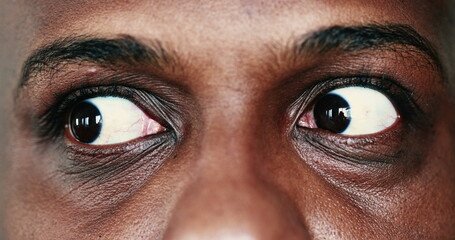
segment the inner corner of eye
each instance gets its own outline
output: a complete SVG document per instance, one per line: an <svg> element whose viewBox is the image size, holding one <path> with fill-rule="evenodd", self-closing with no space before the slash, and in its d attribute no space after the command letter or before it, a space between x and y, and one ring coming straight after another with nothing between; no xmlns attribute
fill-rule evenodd
<svg viewBox="0 0 455 240"><path fill-rule="evenodd" d="M306 111L308 112L304 112L299 118L297 124L299 127L310 128L316 128L318 127L315 121L313 111Z"/></svg>
<svg viewBox="0 0 455 240"><path fill-rule="evenodd" d="M79 103L72 109L69 120L68 125L71 132L71 136L79 142L86 144L97 145L107 145L123 143L142 137L159 133L165 130L163 126L155 120L150 117L135 104L131 101L122 97L102 96L88 99Z"/></svg>

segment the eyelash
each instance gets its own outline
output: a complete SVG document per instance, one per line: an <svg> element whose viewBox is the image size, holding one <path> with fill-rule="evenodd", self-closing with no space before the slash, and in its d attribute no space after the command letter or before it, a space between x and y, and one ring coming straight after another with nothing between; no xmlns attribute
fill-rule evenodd
<svg viewBox="0 0 455 240"><path fill-rule="evenodd" d="M145 90L119 85L105 85L101 86L82 87L69 93L58 95L57 99L39 119L39 140L62 144L68 115L74 105L89 98L105 96L123 97L133 102L146 113L151 114L156 113L153 118L171 132L174 140L181 139L177 136L179 128L172 123L172 119L178 119L173 110L168 112L171 117L159 115L160 110L166 111L169 107L167 102L155 95ZM368 87L380 91L390 98L400 115L401 119L406 126L416 126L424 121L425 116L412 96L412 91L402 86L393 78L369 76L346 76L340 77L325 78L303 92L291 107L296 109L293 113L293 130L298 129L297 122L300 116L315 104L317 100L334 89L343 87L356 86ZM376 142L376 138L364 137L349 137L329 133L315 129L306 129L304 134L300 134L297 140L301 143L305 142L337 160L363 165L375 162L382 163L391 163L399 159L394 156L386 156L382 153L373 153L374 157L367 156L363 153L372 150L366 145ZM65 173L70 174L78 173L78 176L84 177L101 176L105 173L111 173L116 166L121 164L117 161L104 159L90 162L90 158L82 165L78 159L82 156L92 156L95 150L71 145L67 150L70 159L65 166ZM175 143L166 138L159 138L149 145L158 146L160 142L168 141L170 146ZM124 151L123 146L109 155L114 159ZM151 104L150 99L145 99L144 95L157 100L160 109L155 109L157 103ZM106 168L100 168L98 162L106 163ZM341 146L340 150L334 150L332 146ZM349 150L348 146L357 148L357 150ZM393 149L392 155L400 149ZM393 139L385 134L385 139ZM133 164L134 160L126 162ZM133 155L132 159L136 159Z"/></svg>
<svg viewBox="0 0 455 240"><path fill-rule="evenodd" d="M345 77L329 78L316 84L304 92L299 98L291 107L290 112L293 113L293 127L290 133L296 144L298 149L306 149L310 147L316 148L326 156L330 156L338 161L342 161L350 164L355 163L362 165L392 163L398 161L402 158L403 148L403 144L399 144L403 135L412 134L411 128L423 128L427 122L425 115L413 98L412 91L400 85L396 81L391 78L385 77L361 76L355 76L353 77ZM297 123L299 118L315 104L321 97L338 88L349 87L355 86L366 87L379 91L384 94L390 99L400 116L399 124L392 129L377 134L362 136L346 136L329 132L317 128L311 129L299 127Z"/></svg>
<svg viewBox="0 0 455 240"><path fill-rule="evenodd" d="M42 144L55 144L64 155L62 161L58 161L59 171L66 176L74 177L74 181L93 181L97 185L125 174L130 174L138 169L147 168L147 173L151 174L169 157L182 137L181 119L183 114L177 104L148 91L122 85L103 85L82 87L68 93L56 95L56 99L37 120L39 125L36 129L38 134L37 141ZM132 102L145 113L163 126L165 130L157 134L152 135L138 141L133 140L125 143L107 147L97 147L78 144L72 140L70 144L65 140L69 115L75 105L87 99L101 96L109 96L125 98Z"/></svg>
<svg viewBox="0 0 455 240"><path fill-rule="evenodd" d="M355 87L353 86L367 87L379 91L389 97L392 102L395 106L401 117L406 121L411 121L415 120L416 116L423 117L421 115L422 111L412 97L412 91L411 91L400 85L394 80L388 77L357 76L352 77L338 77L325 79L304 92L294 104L299 106L296 118L300 117L304 111L308 110L309 107L313 106L315 102L328 93L333 90L344 87Z"/></svg>
<svg viewBox="0 0 455 240"><path fill-rule="evenodd" d="M370 87L383 93L390 97L402 117L407 121L415 119L415 116L422 112L411 96L412 92L398 84L394 81L387 77L356 76L354 77L338 77L325 79L304 92L296 102L300 106L298 111L297 118L320 98L329 92L337 88L343 87L356 86ZM40 118L38 130L39 139L50 140L56 141L62 134L67 118L67 114L75 104L91 97L106 96L113 96L126 98L141 106L141 102L137 100L139 93L150 95L150 93L140 90L128 87L117 85L111 86L100 86L81 88L66 95L57 97L59 101L48 109ZM160 124L168 128L169 124L161 121Z"/></svg>

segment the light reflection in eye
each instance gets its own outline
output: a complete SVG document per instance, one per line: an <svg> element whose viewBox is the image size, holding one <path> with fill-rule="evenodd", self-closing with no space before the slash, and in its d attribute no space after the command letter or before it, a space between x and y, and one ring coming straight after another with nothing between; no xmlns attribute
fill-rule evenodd
<svg viewBox="0 0 455 240"><path fill-rule="evenodd" d="M399 119L399 115L390 99L379 91L365 87L354 86L336 89L328 93L322 97L315 103L312 111L304 114L300 119L298 125L302 127L313 128L321 128L336 133L349 136L373 134L383 131L392 126Z"/></svg>
<svg viewBox="0 0 455 240"><path fill-rule="evenodd" d="M71 112L68 127L70 128L71 134L77 141L87 144L98 145L103 145L116 144L129 141L141 137L158 133L164 131L164 127L154 120L149 117L133 103L126 99L118 97L106 96L108 97L97 97L85 100L74 107Z"/></svg>

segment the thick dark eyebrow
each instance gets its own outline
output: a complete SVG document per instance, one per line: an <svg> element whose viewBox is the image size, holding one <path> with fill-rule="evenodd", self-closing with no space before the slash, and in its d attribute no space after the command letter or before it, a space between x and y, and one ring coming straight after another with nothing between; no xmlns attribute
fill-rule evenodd
<svg viewBox="0 0 455 240"><path fill-rule="evenodd" d="M82 36L66 38L62 40L58 40L34 51L24 64L19 86L25 85L31 77L43 71L58 69L59 66L70 63L92 62L105 66L148 64L156 68L161 68L175 64L168 51L164 49L158 41L154 41L146 45L131 36L125 35L113 39L99 38L93 38L89 36ZM424 54L437 68L443 74L443 67L439 57L431 43L410 26L400 24L374 25L350 26L334 26L305 35L293 43L292 59L305 58L312 54L323 54L333 50L349 52L365 50L366 49L395 50L399 47L405 47L408 51L412 50Z"/></svg>
<svg viewBox="0 0 455 240"><path fill-rule="evenodd" d="M334 26L311 33L303 36L293 43L292 57L295 59L308 57L314 54L322 55L331 51L353 52L365 50L383 50L398 51L398 50L423 54L436 68L442 75L444 70L439 56L431 42L418 33L415 29L408 25L398 24L389 24L385 25L375 24L370 25L352 26Z"/></svg>
<svg viewBox="0 0 455 240"><path fill-rule="evenodd" d="M73 63L89 62L108 67L110 66L127 65L147 64L160 69L173 63L169 54L158 41L152 41L146 45L133 37L128 35L123 35L115 39L97 38L86 36L69 37L57 41L38 49L33 52L23 65L22 74L19 85L24 86L30 78L41 72L51 70L56 70L62 65Z"/></svg>

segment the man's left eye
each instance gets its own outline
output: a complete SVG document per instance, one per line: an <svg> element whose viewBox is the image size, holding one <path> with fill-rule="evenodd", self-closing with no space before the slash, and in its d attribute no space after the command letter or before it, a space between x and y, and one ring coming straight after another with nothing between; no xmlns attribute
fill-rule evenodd
<svg viewBox="0 0 455 240"><path fill-rule="evenodd" d="M317 100L314 104L312 110L305 113L300 117L298 124L300 127L313 128L320 128L334 133L351 136L372 134L380 132L387 129L397 122L400 117L390 99L379 91L366 87L352 86L335 89L331 91Z"/></svg>
<svg viewBox="0 0 455 240"><path fill-rule="evenodd" d="M84 144L97 145L105 145L123 143L138 138L159 133L165 130L163 126L148 116L132 102L126 99L119 97L105 96L107 97L96 97L85 100L75 105L69 115L67 126L71 134L71 137Z"/></svg>

